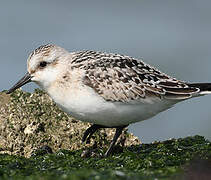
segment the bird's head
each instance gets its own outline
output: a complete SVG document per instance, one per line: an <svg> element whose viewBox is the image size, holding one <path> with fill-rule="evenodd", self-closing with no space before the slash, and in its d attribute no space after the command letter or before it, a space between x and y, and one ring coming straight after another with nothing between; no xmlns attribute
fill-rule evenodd
<svg viewBox="0 0 211 180"><path fill-rule="evenodd" d="M28 58L27 65L27 72L24 76L24 77L19 80L13 87L8 90L8 94L12 92L18 88L32 81L36 83L41 87L44 89L48 87L58 76L61 71L63 69L58 66L62 66L66 55L69 54L67 51L62 48L55 45L47 44L48 45L43 45L34 50L29 56Z"/></svg>

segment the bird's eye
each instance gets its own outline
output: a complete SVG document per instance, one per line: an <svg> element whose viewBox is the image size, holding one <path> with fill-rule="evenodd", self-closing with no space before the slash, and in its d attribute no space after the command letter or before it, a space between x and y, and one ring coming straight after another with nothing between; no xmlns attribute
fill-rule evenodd
<svg viewBox="0 0 211 180"><path fill-rule="evenodd" d="M46 67L47 63L46 61L41 61L43 62L40 62L39 66L43 68Z"/></svg>

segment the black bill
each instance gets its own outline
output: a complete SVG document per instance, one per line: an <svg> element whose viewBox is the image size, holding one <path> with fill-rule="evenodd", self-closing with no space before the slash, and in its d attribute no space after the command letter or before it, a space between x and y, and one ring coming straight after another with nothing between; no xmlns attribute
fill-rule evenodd
<svg viewBox="0 0 211 180"><path fill-rule="evenodd" d="M22 86L29 82L31 82L31 75L27 72L22 79L21 79L11 88L7 91L7 94L10 94L11 93Z"/></svg>

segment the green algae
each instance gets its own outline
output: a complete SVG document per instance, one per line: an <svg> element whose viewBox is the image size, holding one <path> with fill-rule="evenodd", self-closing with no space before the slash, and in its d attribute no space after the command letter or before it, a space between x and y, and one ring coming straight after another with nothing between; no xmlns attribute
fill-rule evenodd
<svg viewBox="0 0 211 180"><path fill-rule="evenodd" d="M115 179L151 179L155 178L162 179L168 179L181 177L184 171L184 167L191 163L194 158L197 157L206 160L211 158L211 143L201 136L194 136L185 138L168 140L163 142L158 142L150 144L145 144L127 147L123 148L123 153L118 153L108 157L93 157L85 158L81 157L82 150L68 151L70 150L60 150L55 153L35 153L30 158L26 158L18 156L13 156L5 154L0 154L0 177L5 180L13 178L16 179Z"/></svg>

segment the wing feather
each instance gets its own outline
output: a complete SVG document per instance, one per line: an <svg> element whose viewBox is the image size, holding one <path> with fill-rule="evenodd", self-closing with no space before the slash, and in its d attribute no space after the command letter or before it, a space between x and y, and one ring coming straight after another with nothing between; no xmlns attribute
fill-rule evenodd
<svg viewBox="0 0 211 180"><path fill-rule="evenodd" d="M117 54L112 54L90 51L82 51L75 54L72 63L72 68L83 68L86 72L84 79L84 84L92 88L101 96L108 101L118 101L127 102L132 100L136 100L150 96L154 96L162 98L177 99L186 99L192 97L192 95L196 94L201 90L196 87L191 87L186 83L171 77L166 74L147 64L140 60L135 59L130 57Z"/></svg>

